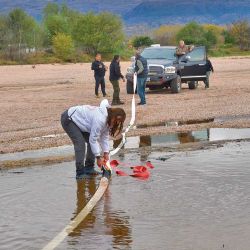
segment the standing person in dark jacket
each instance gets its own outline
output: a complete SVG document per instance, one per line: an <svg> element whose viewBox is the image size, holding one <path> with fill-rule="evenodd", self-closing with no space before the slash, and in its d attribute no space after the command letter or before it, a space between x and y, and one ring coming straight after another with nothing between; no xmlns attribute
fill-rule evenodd
<svg viewBox="0 0 250 250"><path fill-rule="evenodd" d="M98 99L99 97L99 93L98 95L99 88L100 83L101 85L101 89L103 96L103 97L107 96L105 89L105 74L108 68L103 63L101 60L101 54L99 53L97 53L95 57L95 61L92 63L92 67L90 68L94 71L95 83L95 94Z"/></svg>
<svg viewBox="0 0 250 250"><path fill-rule="evenodd" d="M210 60L208 58L206 59L207 61L206 65L207 65L206 80L204 82L205 84L205 88L209 88L209 78L212 70L213 73L214 71L214 69L212 64Z"/></svg>
<svg viewBox="0 0 250 250"><path fill-rule="evenodd" d="M146 81L148 73L148 71L147 60L143 57L141 55L139 51L137 51L135 57L136 61L135 62L135 71L137 74L137 91L139 95L141 100L138 104L139 105L144 105L146 104L145 93Z"/></svg>
<svg viewBox="0 0 250 250"><path fill-rule="evenodd" d="M120 67L120 57L119 55L115 55L110 65L110 77L109 77L111 84L112 82L114 92L113 93L113 98L112 105L120 105L125 103L121 101L120 98L119 94L120 94L119 80L121 77L124 83L125 81L125 77L122 75Z"/></svg>

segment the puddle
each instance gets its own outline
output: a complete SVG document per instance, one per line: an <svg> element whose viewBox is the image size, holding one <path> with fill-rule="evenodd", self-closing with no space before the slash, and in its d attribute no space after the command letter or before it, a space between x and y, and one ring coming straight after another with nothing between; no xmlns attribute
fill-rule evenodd
<svg viewBox="0 0 250 250"><path fill-rule="evenodd" d="M224 116L213 118L202 119L198 119L182 121L166 121L158 122L150 124L141 124L137 125L137 128L145 128L161 126L170 127L176 127L186 125L204 124L207 123L220 123L242 119L250 119L250 116L248 115L241 115L237 116Z"/></svg>
<svg viewBox="0 0 250 250"><path fill-rule="evenodd" d="M250 128L233 129L235 128L211 128L197 131L183 132L179 133L175 133L164 135L159 135L127 137L127 142L124 147L126 149L134 149L148 146L157 147L176 145L180 144L196 142L209 141L217 141L245 139L250 139ZM0 161L12 161L26 159L30 159L48 157L74 155L74 150L72 145L63 146L50 148L38 150L34 150L14 153L6 154L0 154ZM121 140L115 141L110 141L110 148L116 148L120 144Z"/></svg>
<svg viewBox="0 0 250 250"><path fill-rule="evenodd" d="M164 135L151 135L132 137L128 137L125 146L126 149L138 148L148 146L156 147L167 146L178 144L207 141L217 141L245 139L250 139L250 129L248 128L237 129L231 128L211 128L197 131L183 132ZM114 147L120 143L114 142Z"/></svg>
<svg viewBox="0 0 250 250"><path fill-rule="evenodd" d="M175 250L198 249L224 249L228 250L241 249L249 249L250 243L249 233L250 229L250 170L249 166L250 156L250 142L233 142L219 148L202 151L171 153L152 152L148 155L147 160L151 160L155 167L148 181L139 181L132 178L113 176L111 183L105 195L90 215L80 224L78 228L63 241L57 249L84 249L88 250L129 249L141 250L146 249L168 249ZM73 161L46 167L32 167L19 169L20 174L13 174L12 170L0 172L0 195L1 207L0 234L1 250L18 249L30 250L41 249L76 216L86 204L95 191L99 182L99 178L76 182L75 177L75 169ZM129 153L116 158L123 162L136 164L141 162L141 155L137 153ZM197 133L195 139L205 139L208 137ZM170 156L164 163L159 159L165 157ZM215 133L212 138L217 138ZM143 142L148 144L147 139ZM153 138L151 142L156 143Z"/></svg>

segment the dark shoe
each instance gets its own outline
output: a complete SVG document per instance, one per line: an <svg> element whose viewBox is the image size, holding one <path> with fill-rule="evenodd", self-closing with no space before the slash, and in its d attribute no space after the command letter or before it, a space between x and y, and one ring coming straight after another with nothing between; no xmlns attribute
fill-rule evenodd
<svg viewBox="0 0 250 250"><path fill-rule="evenodd" d="M102 173L100 172L95 170L94 167L85 167L85 175L96 176L96 175L100 175Z"/></svg>
<svg viewBox="0 0 250 250"><path fill-rule="evenodd" d="M112 101L112 105L111 103L112 106L117 105L123 105L125 103L121 101Z"/></svg>
<svg viewBox="0 0 250 250"><path fill-rule="evenodd" d="M146 103L141 103L141 102L136 105L146 105Z"/></svg>
<svg viewBox="0 0 250 250"><path fill-rule="evenodd" d="M79 180L84 179L88 176L85 174L85 171L77 171L76 175L76 179Z"/></svg>

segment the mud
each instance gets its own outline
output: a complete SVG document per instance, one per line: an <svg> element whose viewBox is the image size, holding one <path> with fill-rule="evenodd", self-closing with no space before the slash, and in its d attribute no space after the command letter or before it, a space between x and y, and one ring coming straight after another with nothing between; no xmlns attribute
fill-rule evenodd
<svg viewBox="0 0 250 250"><path fill-rule="evenodd" d="M154 151L145 156L136 151L120 155L117 159L123 162L140 163L146 159L151 161L155 167L148 181L139 181L129 177L123 177L113 176L110 186L101 201L87 218L75 231L62 242L58 249L136 249L156 249L189 250L194 249L233 250L237 249L248 250L250 243L249 235L250 225L250 171L249 166L250 142L232 142L224 145L224 147L185 152L164 152ZM0 239L2 250L13 249L40 249L58 233L84 207L97 188L100 178L75 182L75 175L74 162L69 162L43 167L32 167L0 171L0 198L1 202Z"/></svg>

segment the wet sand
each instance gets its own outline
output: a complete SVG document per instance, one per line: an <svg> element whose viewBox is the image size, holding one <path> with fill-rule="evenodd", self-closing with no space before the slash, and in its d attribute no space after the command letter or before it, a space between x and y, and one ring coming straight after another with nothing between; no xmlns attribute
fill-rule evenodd
<svg viewBox="0 0 250 250"><path fill-rule="evenodd" d="M64 110L73 105L86 104L98 105L101 100L94 98L94 87L93 74L90 69L90 64L71 64L59 65L36 65L35 70L30 66L0 66L0 77L0 110L2 119L0 125L0 153L4 153L60 146L71 143L64 133L60 124L60 115ZM210 90L205 90L202 82L197 90L188 90L184 84L182 94L172 95L169 90L155 91L147 91L147 97L148 103L146 107L138 107L136 124L143 127L132 131L128 135L143 135L185 131L213 127L250 127L250 58L217 58L212 60L216 72L211 77L211 86ZM131 95L125 94L125 84L121 82L121 97L126 103L124 107L128 114L127 123L129 120ZM185 121L190 121L219 118L217 117L232 117L226 120L197 124L185 124ZM164 126L154 126L142 128L146 125L160 125L168 121L182 121L185 125L168 127ZM112 88L107 77L107 91L111 96ZM125 73L129 62L124 62L121 70Z"/></svg>
<svg viewBox="0 0 250 250"><path fill-rule="evenodd" d="M154 249L189 250L223 250L248 250L250 243L249 233L250 229L250 173L249 164L250 142L235 142L225 144L224 147L188 152L150 152L146 155L136 151L120 155L117 159L126 162L140 163L150 159L156 168L151 171L151 178L146 181L141 181L128 177L113 176L111 183L105 195L85 221L69 236L62 243L57 249L100 249L104 250L113 249L131 249L135 250ZM2 250L13 249L40 249L44 246L59 232L64 228L73 217L80 212L97 188L100 179L75 182L75 174L74 163L70 162L44 167L35 167L0 171L0 196L1 202L0 211L1 215L0 226L0 241Z"/></svg>

